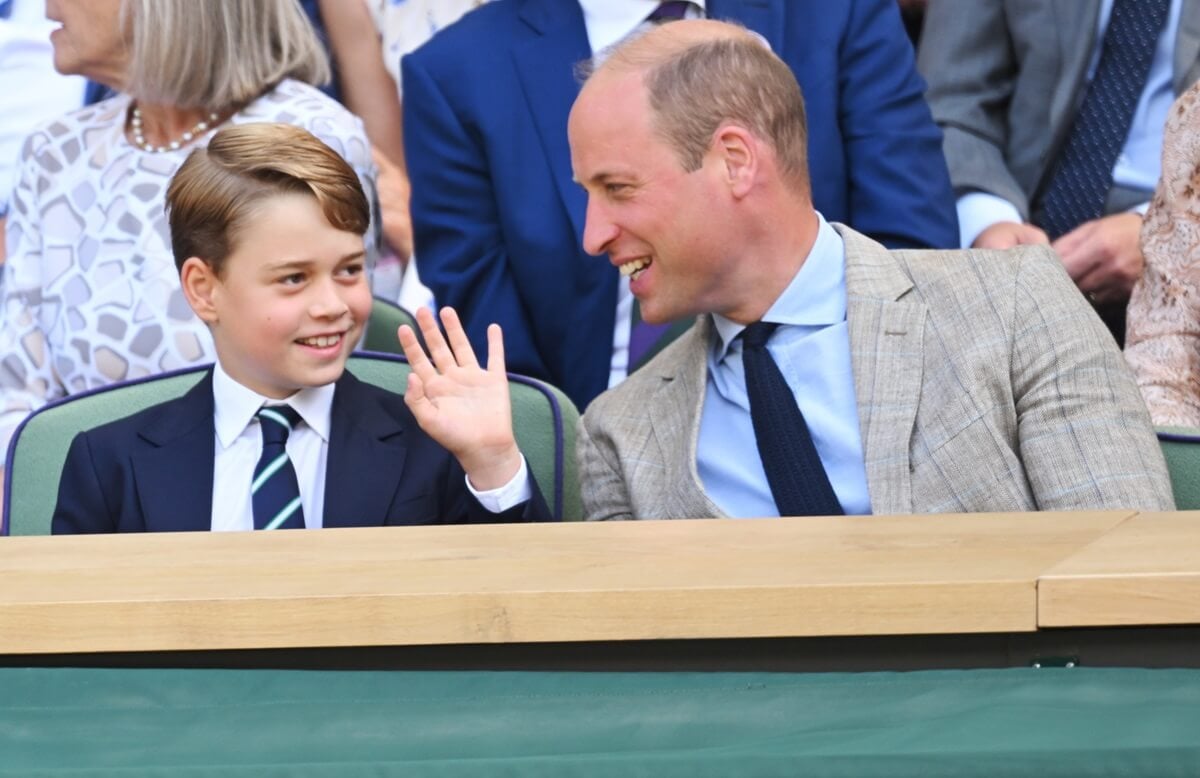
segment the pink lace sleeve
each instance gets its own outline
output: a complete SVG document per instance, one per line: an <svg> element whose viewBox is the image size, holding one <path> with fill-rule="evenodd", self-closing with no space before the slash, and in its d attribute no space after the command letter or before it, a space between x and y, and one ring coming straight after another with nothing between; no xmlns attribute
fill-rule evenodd
<svg viewBox="0 0 1200 778"><path fill-rule="evenodd" d="M1171 108L1164 133L1162 177L1145 219L1141 237L1145 263L1144 275L1134 289L1128 311L1126 354L1156 425L1200 427L1200 82L1182 95Z"/></svg>

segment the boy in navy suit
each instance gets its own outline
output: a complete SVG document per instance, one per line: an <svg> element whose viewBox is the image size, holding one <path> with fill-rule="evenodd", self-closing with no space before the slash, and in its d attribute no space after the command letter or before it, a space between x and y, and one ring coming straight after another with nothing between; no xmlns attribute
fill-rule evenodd
<svg viewBox="0 0 1200 778"><path fill-rule="evenodd" d="M430 311L417 316L431 354L427 356L408 326L398 333L413 370L404 397L361 382L344 369L371 309L371 295L364 272L364 235L370 210L354 171L334 152L303 129L278 124L244 124L218 131L207 148L194 151L173 179L167 194L173 249L183 291L194 313L209 325L218 359L212 370L186 395L76 436L66 460L52 526L54 533L268 529L542 520L550 516L514 440L500 328L490 331L488 368L480 367L453 310L442 311L443 337Z"/></svg>

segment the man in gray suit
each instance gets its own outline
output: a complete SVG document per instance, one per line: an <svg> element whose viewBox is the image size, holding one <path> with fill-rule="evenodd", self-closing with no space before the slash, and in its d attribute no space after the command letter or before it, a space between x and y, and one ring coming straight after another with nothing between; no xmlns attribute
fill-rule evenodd
<svg viewBox="0 0 1200 778"><path fill-rule="evenodd" d="M962 245L988 249L1051 242L1077 285L1099 308L1119 340L1123 337L1123 308L1144 264L1139 245L1140 220L1159 176L1162 127L1173 99L1200 77L1200 0L930 0L917 65L929 84L927 95L935 120L944 132L944 148L956 192ZM1047 198L1054 198L1055 179L1068 164L1074 147L1082 158L1106 161L1093 214L1058 222L1045 214ZM1111 134L1110 152L1087 131L1089 102L1111 123L1103 132ZM1077 179L1065 185L1076 192L1082 187Z"/></svg>
<svg viewBox="0 0 1200 778"><path fill-rule="evenodd" d="M1045 246L1006 251L891 251L848 228L827 222L812 208L802 96L789 70L754 37L734 25L692 20L661 27L617 49L585 83L569 119L574 176L589 194L583 246L592 254L605 254L626 275L648 321L700 316L693 328L627 381L593 401L581 422L578 448L587 518L636 519L828 513L905 513L1116 508L1171 509L1172 499L1165 466L1139 393L1115 345Z"/></svg>

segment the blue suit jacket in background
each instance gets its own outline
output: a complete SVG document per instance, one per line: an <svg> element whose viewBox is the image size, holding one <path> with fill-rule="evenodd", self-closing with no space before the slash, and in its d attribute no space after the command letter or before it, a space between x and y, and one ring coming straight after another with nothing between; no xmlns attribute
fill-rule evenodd
<svg viewBox="0 0 1200 778"><path fill-rule="evenodd" d="M484 350L488 322L503 325L508 370L545 379L563 389L581 409L608 385L619 273L605 259L588 256L581 248L587 196L572 179L566 120L579 88L574 67L591 55L581 8L569 0L497 0L472 12L402 61L406 158L412 182L412 210L417 261L422 280L431 287L438 302L458 308L476 351ZM845 223L890 247L958 247L954 199L937 129L922 95L924 88L894 0L710 0L707 9L710 18L735 20L762 34L796 74L807 103L810 166L815 207L829 220Z"/></svg>

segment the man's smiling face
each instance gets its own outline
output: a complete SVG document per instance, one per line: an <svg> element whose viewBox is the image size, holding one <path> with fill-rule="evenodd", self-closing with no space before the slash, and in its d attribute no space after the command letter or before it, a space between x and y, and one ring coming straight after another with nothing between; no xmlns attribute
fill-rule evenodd
<svg viewBox="0 0 1200 778"><path fill-rule="evenodd" d="M585 85L571 112L568 128L575 179L587 190L588 204L583 246L592 255L608 254L612 263L631 279L631 290L641 305L641 315L647 322L660 323L709 311L722 311L723 280L736 269L736 256L726 240L727 193L720 156L710 150L697 170L685 171L676 152L654 128L653 113L640 72L618 71L597 73Z"/></svg>

